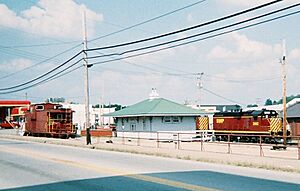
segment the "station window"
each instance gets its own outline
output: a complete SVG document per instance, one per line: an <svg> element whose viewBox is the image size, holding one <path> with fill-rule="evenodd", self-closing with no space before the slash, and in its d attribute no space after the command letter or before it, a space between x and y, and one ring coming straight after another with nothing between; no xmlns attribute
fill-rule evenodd
<svg viewBox="0 0 300 191"><path fill-rule="evenodd" d="M171 117L170 116L166 116L165 118L164 116L164 123L171 123Z"/></svg>
<svg viewBox="0 0 300 191"><path fill-rule="evenodd" d="M178 116L174 116L173 118L172 116L172 122L175 123L179 123L180 121L179 117Z"/></svg>

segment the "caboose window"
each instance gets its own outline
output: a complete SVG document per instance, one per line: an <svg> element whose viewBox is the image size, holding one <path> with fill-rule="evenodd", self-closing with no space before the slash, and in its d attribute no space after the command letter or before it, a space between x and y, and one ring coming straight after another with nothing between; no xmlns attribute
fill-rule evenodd
<svg viewBox="0 0 300 191"><path fill-rule="evenodd" d="M59 120L63 119L63 115L61 114L57 114L57 117L55 117Z"/></svg>
<svg viewBox="0 0 300 191"><path fill-rule="evenodd" d="M40 111L44 110L44 106L42 105L36 105L35 108L36 110Z"/></svg>

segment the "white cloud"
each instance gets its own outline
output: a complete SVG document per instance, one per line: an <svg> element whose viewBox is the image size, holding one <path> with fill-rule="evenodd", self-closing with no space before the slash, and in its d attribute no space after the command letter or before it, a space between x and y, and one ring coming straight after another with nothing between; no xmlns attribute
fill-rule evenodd
<svg viewBox="0 0 300 191"><path fill-rule="evenodd" d="M0 4L0 23L1 25L18 29L43 36L56 37L81 38L82 34L82 9L86 10L88 32L91 37L95 31L95 25L97 21L103 20L103 14L98 14L86 8L85 5L81 5L77 4L72 0L55 1L49 0L40 0L37 5L33 6L30 8L21 12L19 15L11 10L4 4Z"/></svg>
<svg viewBox="0 0 300 191"><path fill-rule="evenodd" d="M11 61L1 63L0 66L1 71L11 72L12 71L18 71L31 66L32 65L32 61L27 59L21 58L19 59L9 60Z"/></svg>
<svg viewBox="0 0 300 191"><path fill-rule="evenodd" d="M228 36L225 40L226 42L223 46L219 45L215 46L208 54L207 58L213 60L239 60L237 61L255 59L255 60L259 59L263 59L274 56L274 54L278 54L281 50L279 49L281 49L279 44L277 44L273 46L265 44L261 42L252 40L247 37L247 36L239 34L240 33L232 33L232 34Z"/></svg>
<svg viewBox="0 0 300 191"><path fill-rule="evenodd" d="M235 95L229 95L233 92L238 92L238 96L237 100L242 99L240 100L246 99L258 97L265 98L269 97L278 98L281 94L281 64L278 62L282 54L282 50L280 41L276 44L271 45L251 39L244 35L237 33L235 33L223 39L222 44L217 45L210 50L206 58L212 63L214 63L215 73L212 79L209 83L209 87L218 92L222 92L222 95L229 97L233 99ZM295 91L298 86L296 83L296 76L299 71L297 61L300 57L300 49L296 48L289 51L287 59L288 61L289 90Z"/></svg>
<svg viewBox="0 0 300 191"><path fill-rule="evenodd" d="M300 58L300 49L295 49L291 50L291 51L288 55L287 59L290 60L299 60Z"/></svg>
<svg viewBox="0 0 300 191"><path fill-rule="evenodd" d="M187 16L187 22L192 23L194 21L194 17L193 17L192 13L189 13Z"/></svg>

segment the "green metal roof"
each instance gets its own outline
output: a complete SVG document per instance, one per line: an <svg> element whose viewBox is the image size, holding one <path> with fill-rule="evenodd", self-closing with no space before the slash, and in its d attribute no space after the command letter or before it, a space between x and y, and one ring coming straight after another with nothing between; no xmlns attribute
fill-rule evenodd
<svg viewBox="0 0 300 191"><path fill-rule="evenodd" d="M170 101L163 98L157 98L153 99L148 99L130 106L118 111L104 115L107 116L120 117L141 116L199 116L205 114L199 110L193 109L189 107Z"/></svg>

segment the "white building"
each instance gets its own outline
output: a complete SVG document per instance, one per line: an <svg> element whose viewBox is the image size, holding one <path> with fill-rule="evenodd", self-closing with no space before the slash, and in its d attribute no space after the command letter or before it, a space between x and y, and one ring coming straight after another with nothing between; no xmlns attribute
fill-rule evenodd
<svg viewBox="0 0 300 191"><path fill-rule="evenodd" d="M98 126L98 127L104 127L114 123L114 121L112 117L105 117L102 115L115 111L115 108L92 108L92 106L91 104L89 108L90 114L90 123L93 129L94 128ZM84 129L85 117L85 105L83 104L76 104L62 103L63 107L67 108L71 108L74 111L73 116L73 124L77 125L78 129L80 130Z"/></svg>

